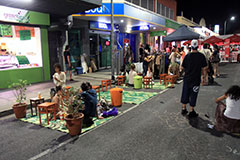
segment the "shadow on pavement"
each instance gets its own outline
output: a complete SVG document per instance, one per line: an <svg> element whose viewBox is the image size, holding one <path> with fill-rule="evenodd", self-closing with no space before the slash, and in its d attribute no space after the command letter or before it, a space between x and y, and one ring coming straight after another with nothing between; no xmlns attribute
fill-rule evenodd
<svg viewBox="0 0 240 160"><path fill-rule="evenodd" d="M219 78L228 78L228 74L220 74Z"/></svg>
<svg viewBox="0 0 240 160"><path fill-rule="evenodd" d="M207 132L214 136L219 137L223 137L223 133L218 131L213 128L213 129L208 128L208 124L212 124L212 122L208 120L205 120L200 117L196 117L198 118L188 118L189 122L189 123L192 127L202 131Z"/></svg>
<svg viewBox="0 0 240 160"><path fill-rule="evenodd" d="M211 84L208 85L211 86L221 86L219 87L223 86L215 81Z"/></svg>

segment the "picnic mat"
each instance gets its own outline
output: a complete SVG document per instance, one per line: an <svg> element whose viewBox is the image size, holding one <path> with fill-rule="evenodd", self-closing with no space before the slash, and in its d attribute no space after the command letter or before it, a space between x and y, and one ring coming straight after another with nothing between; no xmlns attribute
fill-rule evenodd
<svg viewBox="0 0 240 160"><path fill-rule="evenodd" d="M154 96L158 94L157 92L142 92L138 91L140 92L132 91L123 91L123 95L122 99L123 103L138 104L139 104ZM106 92L101 92L101 97L105 97L107 101L111 102L111 98L110 91Z"/></svg>
<svg viewBox="0 0 240 160"><path fill-rule="evenodd" d="M171 84L168 84L168 85L166 88L165 85L158 83L160 82L155 82L152 89L157 90L164 90L169 87L171 87ZM129 87L125 85L121 86L118 87L122 88L132 88L134 87ZM172 85L175 86L175 85L176 84ZM143 89L144 89L144 88L143 87Z"/></svg>
<svg viewBox="0 0 240 160"><path fill-rule="evenodd" d="M57 119L55 122L54 120L49 122L49 125L47 125L47 123L46 114L41 114L41 126L51 129L60 131L65 133L69 133L69 132L65 125L65 120L63 120ZM82 133L86 132L106 122L113 118L114 117L110 117L102 119L93 118L94 124L91 126L87 128L82 128ZM39 121L39 117L37 116L33 116L32 118L30 113L28 113L26 117L28 118L24 118L20 119L21 121L38 125L40 125Z"/></svg>

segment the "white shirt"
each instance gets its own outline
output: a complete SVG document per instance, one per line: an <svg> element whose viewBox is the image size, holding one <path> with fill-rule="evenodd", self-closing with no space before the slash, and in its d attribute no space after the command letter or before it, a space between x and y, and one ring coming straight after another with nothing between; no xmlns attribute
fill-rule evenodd
<svg viewBox="0 0 240 160"><path fill-rule="evenodd" d="M152 72L147 71L147 73L146 77L152 77Z"/></svg>
<svg viewBox="0 0 240 160"><path fill-rule="evenodd" d="M59 73L61 74L55 73L53 76L53 81L55 85L56 86L60 86L65 87L66 81L66 76L64 72ZM55 81L55 76L59 81L60 81L59 83L56 79Z"/></svg>
<svg viewBox="0 0 240 160"><path fill-rule="evenodd" d="M129 72L129 84L134 84L134 77L137 76L137 72L132 70Z"/></svg>
<svg viewBox="0 0 240 160"><path fill-rule="evenodd" d="M212 55L211 51L208 49L203 49L202 52L205 56L208 61Z"/></svg>
<svg viewBox="0 0 240 160"><path fill-rule="evenodd" d="M237 100L237 101L228 97L226 100L226 109L224 113L225 116L229 118L234 119L240 120L240 100Z"/></svg>

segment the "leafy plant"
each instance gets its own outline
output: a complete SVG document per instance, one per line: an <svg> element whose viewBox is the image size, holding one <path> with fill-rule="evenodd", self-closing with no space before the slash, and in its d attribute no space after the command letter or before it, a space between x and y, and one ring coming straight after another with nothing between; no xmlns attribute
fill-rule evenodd
<svg viewBox="0 0 240 160"><path fill-rule="evenodd" d="M62 109L69 114L73 115L73 116L78 114L80 109L83 109L83 106L80 93L79 94L79 89L76 89L72 87L73 88L67 89L64 88L62 94L63 92L62 98L63 96L62 101Z"/></svg>
<svg viewBox="0 0 240 160"><path fill-rule="evenodd" d="M26 93L27 87L28 83L27 85L27 80L22 80L21 78L18 82L14 83L13 82L10 86L9 84L9 88L13 88L14 89L13 91L14 95L16 98L16 102L20 104L22 104L26 99Z"/></svg>

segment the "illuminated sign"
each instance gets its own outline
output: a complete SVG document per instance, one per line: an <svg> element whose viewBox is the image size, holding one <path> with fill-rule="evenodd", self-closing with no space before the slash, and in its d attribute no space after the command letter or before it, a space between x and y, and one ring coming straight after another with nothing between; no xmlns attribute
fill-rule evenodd
<svg viewBox="0 0 240 160"><path fill-rule="evenodd" d="M144 25L140 26L135 26L130 29L133 31L146 31L150 29L150 26L148 25Z"/></svg>
<svg viewBox="0 0 240 160"><path fill-rule="evenodd" d="M91 21L90 22L90 29L92 29L105 30L110 31L111 29L111 25L106 23Z"/></svg>
<svg viewBox="0 0 240 160"><path fill-rule="evenodd" d="M220 26L221 25L215 25L214 28L214 32L217 34L219 34Z"/></svg>
<svg viewBox="0 0 240 160"><path fill-rule="evenodd" d="M106 23L98 23L98 27L101 29L108 29L108 27Z"/></svg>

